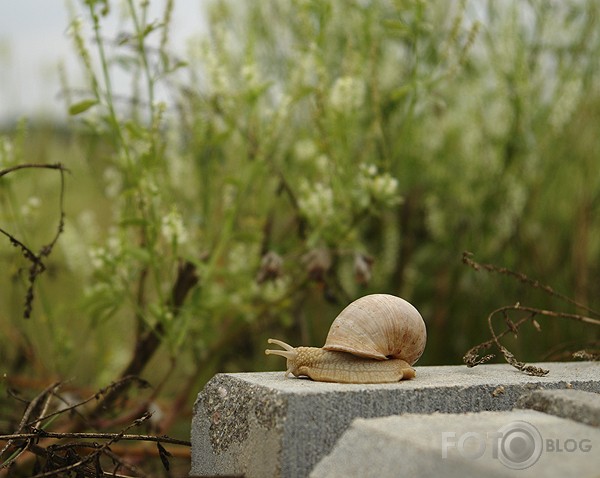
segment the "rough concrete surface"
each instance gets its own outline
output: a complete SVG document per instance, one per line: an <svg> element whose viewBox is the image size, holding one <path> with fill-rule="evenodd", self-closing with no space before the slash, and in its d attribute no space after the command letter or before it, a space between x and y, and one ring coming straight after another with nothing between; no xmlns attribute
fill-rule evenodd
<svg viewBox="0 0 600 478"><path fill-rule="evenodd" d="M220 374L213 378L199 395L195 405L192 426L192 475L243 474L247 477L306 477L320 459L331 451L336 442L355 418L381 417L409 413L430 414L436 412L452 413L511 410L521 395L540 389L575 389L600 393L600 364L587 362L535 364L551 370L546 377L529 377L506 364L484 365L470 369L464 366L417 367L417 377L413 380L390 384L339 384L315 382L305 379L285 378L283 372Z"/></svg>
<svg viewBox="0 0 600 478"><path fill-rule="evenodd" d="M356 419L340 439L330 455L326 456L313 470L310 478L359 478L434 477L467 477L474 476L497 477L554 477L561 478L569 476L596 478L600 475L600 429L531 410L520 410L509 412L488 412L461 414L405 415L371 419Z"/></svg>
<svg viewBox="0 0 600 478"><path fill-rule="evenodd" d="M516 407L536 410L557 416L580 422L591 426L600 427L600 394L578 390L539 390L524 395L517 400Z"/></svg>

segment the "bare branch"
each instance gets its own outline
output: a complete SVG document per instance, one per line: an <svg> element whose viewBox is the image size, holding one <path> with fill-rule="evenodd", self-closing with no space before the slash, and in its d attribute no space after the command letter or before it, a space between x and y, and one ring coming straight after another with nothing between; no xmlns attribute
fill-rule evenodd
<svg viewBox="0 0 600 478"><path fill-rule="evenodd" d="M600 312L596 311L585 305L578 302L567 296L556 291L548 285L543 284L536 280L530 278L522 272L516 272L504 267L499 267L492 264L484 264L476 262L473 258L473 253L465 251L463 254L462 259L463 263L477 271L482 269L492 273L496 273L512 277L523 283L526 283L532 287L543 291L551 296L558 298L587 312L595 316L600 316Z"/></svg>
<svg viewBox="0 0 600 478"><path fill-rule="evenodd" d="M15 171L23 169L35 168L36 169L52 169L69 172L69 170L60 163L50 164L42 164L29 163L17 165L7 168L0 170L0 177Z"/></svg>
<svg viewBox="0 0 600 478"><path fill-rule="evenodd" d="M121 441L136 441L157 442L190 447L192 443L186 440L171 438L165 435L161 436L114 433L88 432L51 432L40 429L35 429L35 431L27 433L17 433L5 435L0 435L0 441L22 440L46 438L61 439L89 439L112 440L112 442ZM68 444L70 445L82 446L82 444ZM85 445L90 446L91 444L85 442ZM140 425L138 423L132 426Z"/></svg>
<svg viewBox="0 0 600 478"><path fill-rule="evenodd" d="M589 324L600 326L600 320L576 314L553 311L524 306L517 304L510 306L505 306L497 309L490 313L487 318L489 328L492 338L470 349L463 358L464 363L469 367L473 367L480 364L488 362L495 355L491 354L480 357L478 352L488 349L494 344L502 354L507 362L516 368L530 375L546 375L549 371L532 366L527 365L522 362L517 361L513 354L500 343L500 339L505 335L509 333L517 334L519 328L526 322L530 321L536 324L535 317L539 315L548 317L563 318L574 320ZM493 318L498 315L503 315L507 327L502 333L496 334L492 322ZM529 314L514 322L509 319L507 313L510 311L519 311L526 312Z"/></svg>
<svg viewBox="0 0 600 478"><path fill-rule="evenodd" d="M31 316L33 306L34 294L34 285L38 276L46 270L46 267L42 261L42 258L49 256L64 228L64 195L65 189L64 172L69 170L59 163L54 164L20 164L0 171L0 177L18 170L31 168L38 169L53 169L59 171L61 180L59 204L60 216L57 229L55 235L52 240L41 248L38 254L33 253L33 251L15 237L1 228L0 233L8 237L11 243L20 248L25 257L31 264L29 268L29 275L28 279L29 285L26 294L23 317L27 319Z"/></svg>

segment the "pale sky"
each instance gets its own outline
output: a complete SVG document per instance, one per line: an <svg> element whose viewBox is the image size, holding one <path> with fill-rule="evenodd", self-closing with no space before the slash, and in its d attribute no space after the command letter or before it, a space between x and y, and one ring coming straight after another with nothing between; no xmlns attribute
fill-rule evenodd
<svg viewBox="0 0 600 478"><path fill-rule="evenodd" d="M0 0L0 121L10 120L21 116L51 115L60 119L65 116L65 107L59 96L58 63L65 63L70 78L75 82L80 75L71 40L67 33L70 18L66 0ZM201 12L203 0L175 0L173 38L173 48L182 55L188 38L202 31L203 23ZM153 19L159 17L164 7L164 0L151 0L152 9L149 18ZM71 0L71 4L81 10L83 0ZM111 5L114 9L123 2L112 0ZM107 27L115 28L115 22Z"/></svg>

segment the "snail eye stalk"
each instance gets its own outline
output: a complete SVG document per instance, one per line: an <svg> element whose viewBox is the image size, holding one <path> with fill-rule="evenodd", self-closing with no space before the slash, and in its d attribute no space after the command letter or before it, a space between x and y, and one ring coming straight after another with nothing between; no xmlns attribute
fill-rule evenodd
<svg viewBox="0 0 600 478"><path fill-rule="evenodd" d="M284 357L288 359L295 359L297 356L297 351L292 347L288 344L276 339L269 338L267 343L278 345L286 350L273 350L269 349L265 350L265 355L276 355Z"/></svg>

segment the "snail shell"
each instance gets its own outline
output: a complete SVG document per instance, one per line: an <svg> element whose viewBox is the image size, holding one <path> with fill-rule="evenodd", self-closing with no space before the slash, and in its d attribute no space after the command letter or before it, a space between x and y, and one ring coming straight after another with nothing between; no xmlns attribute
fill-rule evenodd
<svg viewBox="0 0 600 478"><path fill-rule="evenodd" d="M296 376L305 376L318 381L349 383L385 383L414 378L415 372L411 365L415 363L423 352L426 340L426 330L424 321L418 311L409 303L401 298L385 294L373 294L361 298L353 302L338 315L332 324L324 347L293 347L279 340L269 339L268 342L281 346L284 350L266 350L265 353L283 356L287 359L287 367L286 376L291 373Z"/></svg>
<svg viewBox="0 0 600 478"><path fill-rule="evenodd" d="M386 294L371 294L358 299L347 306L336 318L332 324L324 346L324 350L347 352L358 356L383 360L391 358L398 358L404 360L410 364L414 364L423 353L426 342L426 331L425 324L420 314L414 306L402 298Z"/></svg>

